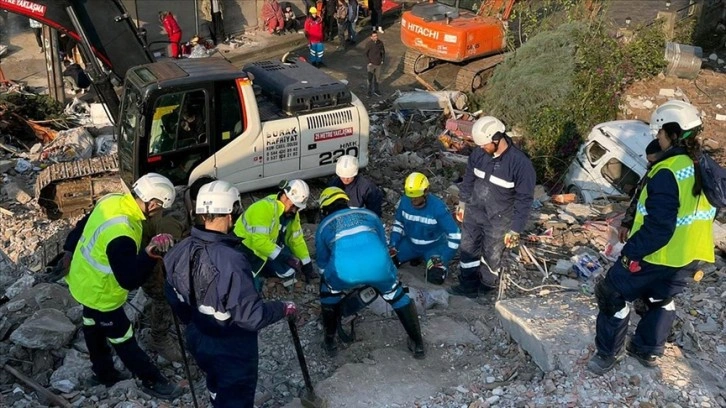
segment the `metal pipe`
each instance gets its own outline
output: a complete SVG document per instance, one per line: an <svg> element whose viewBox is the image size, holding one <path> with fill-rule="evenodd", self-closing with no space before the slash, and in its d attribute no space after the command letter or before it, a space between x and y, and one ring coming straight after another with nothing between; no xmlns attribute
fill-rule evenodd
<svg viewBox="0 0 726 408"><path fill-rule="evenodd" d="M198 0L194 0L195 23L195 35L199 35L199 15L198 4Z"/></svg>

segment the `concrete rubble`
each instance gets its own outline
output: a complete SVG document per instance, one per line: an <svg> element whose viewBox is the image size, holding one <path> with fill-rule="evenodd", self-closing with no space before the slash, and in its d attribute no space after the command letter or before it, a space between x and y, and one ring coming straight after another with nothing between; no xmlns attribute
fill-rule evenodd
<svg viewBox="0 0 726 408"><path fill-rule="evenodd" d="M688 287L678 301L678 319L661 368L648 371L629 358L612 372L597 378L583 368L593 351L594 307L591 287L612 262L604 254L627 203L611 202L556 204L551 197L559 193L538 185L532 214L520 250L509 253L503 298L495 303L496 294L473 301L459 296L419 306L422 329L427 345L427 360L412 360L400 322L389 313L364 310L357 326L358 340L342 346L338 357L330 360L320 346L322 330L316 286L298 282L289 290L271 278L263 290L268 298L293 299L300 306L299 329L309 369L319 395L335 407L489 407L610 406L726 406L726 346L725 337L726 263L719 255L716 265L704 267L705 279ZM136 380L126 380L110 388L89 385L90 365L81 330L81 309L61 282L35 284L76 219L47 220L35 200L19 201L10 183L29 192L43 163L42 153L0 151L2 178L0 250L0 295L6 299L0 307L0 363L11 365L79 407L123 407L164 406L143 392ZM442 197L452 208L458 201L458 189L453 182L463 175L471 147L469 122L477 117L454 106L407 105L397 109L390 100L369 106L371 121L370 162L364 173L385 190L384 221L389 226L405 177L413 170L428 174L432 192ZM260 332L260 364L257 399L259 407L298 406L304 384L286 324L280 322ZM41 406L37 396L0 369L0 405L15 408ZM126 312L137 322L140 345L146 348L148 300L140 289ZM424 296L441 289L425 282L422 266L400 268L401 280ZM155 363L174 381L188 383L182 365L152 354ZM194 365L192 383L201 399L207 398L203 377ZM575 266L586 256L599 268L587 276ZM312 250L316 221L305 222L304 233ZM19 159L27 159L33 166L22 174L14 169ZM191 406L191 395L187 392L170 406ZM717 226L719 248L726 244L726 229ZM457 282L453 272L445 285ZM644 109L651 98L639 100Z"/></svg>

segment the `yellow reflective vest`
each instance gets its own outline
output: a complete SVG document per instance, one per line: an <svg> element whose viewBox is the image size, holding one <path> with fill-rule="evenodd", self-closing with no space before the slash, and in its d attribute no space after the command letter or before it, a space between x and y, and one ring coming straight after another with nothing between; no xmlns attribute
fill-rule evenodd
<svg viewBox="0 0 726 408"><path fill-rule="evenodd" d="M107 245L114 239L124 236L132 238L136 244L138 253L142 236L142 222L145 218L142 212L131 194L110 194L103 197L94 208L84 228L73 255L69 273L66 277L70 292L79 303L96 310L103 311L110 311L119 308L126 302L128 291L119 285L111 269L106 252Z"/></svg>
<svg viewBox="0 0 726 408"><path fill-rule="evenodd" d="M651 180L658 171L670 171L674 176L678 185L679 205L676 222L676 227L672 237L665 246L643 258L646 262L654 264L675 267L682 267L696 260L714 262L713 220L716 214L716 210L708 201L703 193L694 197L692 191L695 181L695 170L693 160L686 155L681 154L666 159L654 165L648 175ZM643 188L639 197L633 225L630 236L636 233L642 226L648 214L645 206L648 196L647 188Z"/></svg>
<svg viewBox="0 0 726 408"><path fill-rule="evenodd" d="M233 230L236 235L244 240L241 242L263 260L275 259L282 249L277 243L278 238L281 228L280 218L284 212L284 204L278 200L276 195L271 195L252 204L236 222ZM284 242L295 257L299 258L304 265L311 261L308 249L304 237L298 213L293 219L289 222L286 229Z"/></svg>

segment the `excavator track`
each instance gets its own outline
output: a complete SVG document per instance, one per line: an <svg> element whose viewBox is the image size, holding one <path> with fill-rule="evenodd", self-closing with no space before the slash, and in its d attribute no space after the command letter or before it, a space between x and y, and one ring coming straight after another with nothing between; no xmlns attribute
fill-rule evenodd
<svg viewBox="0 0 726 408"><path fill-rule="evenodd" d="M493 72L494 67L504 60L504 54L499 54L477 60L475 60L461 67L457 74L456 83L456 89L462 91L473 92L484 86Z"/></svg>
<svg viewBox="0 0 726 408"><path fill-rule="evenodd" d="M404 58L403 73L411 75L416 75L420 74L434 66L435 59L427 56L417 51L410 49L406 51Z"/></svg>
<svg viewBox="0 0 726 408"><path fill-rule="evenodd" d="M43 170L36 179L35 192L39 205L45 209L47 216L51 219L57 219L79 215L91 210L96 201L102 196L110 193L123 191L123 183L118 174L119 166L117 154L98 157L71 162L57 163L52 165Z"/></svg>

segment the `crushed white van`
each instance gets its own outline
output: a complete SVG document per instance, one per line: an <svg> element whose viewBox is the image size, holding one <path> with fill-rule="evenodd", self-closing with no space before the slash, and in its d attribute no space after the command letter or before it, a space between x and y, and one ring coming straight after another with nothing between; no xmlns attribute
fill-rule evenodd
<svg viewBox="0 0 726 408"><path fill-rule="evenodd" d="M637 120L619 120L600 124L594 127L586 140L580 148L575 158L569 167L564 180L564 185L567 192L576 194L579 202L584 203L590 203L594 200L611 196L629 195L636 186L641 177L645 174L647 165L645 150L647 145L653 140L648 124Z"/></svg>

